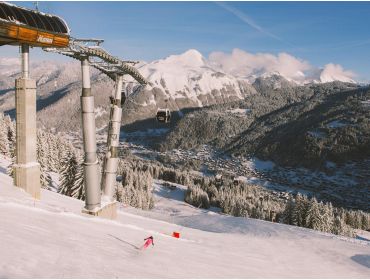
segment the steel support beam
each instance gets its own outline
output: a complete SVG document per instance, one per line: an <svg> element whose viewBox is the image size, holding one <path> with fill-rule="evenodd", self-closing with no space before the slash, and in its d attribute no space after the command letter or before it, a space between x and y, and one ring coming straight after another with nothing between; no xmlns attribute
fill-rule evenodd
<svg viewBox="0 0 370 280"><path fill-rule="evenodd" d="M84 160L84 172L85 202L85 209L88 210L100 209L101 203L100 174L96 151L96 132L95 121L94 98L91 92L89 63L88 58L81 60L82 76L82 92L81 101L82 119L83 141L85 155Z"/></svg>
<svg viewBox="0 0 370 280"><path fill-rule="evenodd" d="M107 144L107 151L105 155L103 170L102 188L104 196L104 200L109 202L113 202L114 188L115 187L117 170L119 157L118 153L120 130L121 125L122 109L121 103L122 93L122 89L123 75L117 75L116 78L115 92L114 96L111 100L110 117L108 129Z"/></svg>
<svg viewBox="0 0 370 280"><path fill-rule="evenodd" d="M102 40L88 39L72 39L68 47L64 48L44 48L45 51L60 53L78 60L82 61L83 91L81 99L83 126L83 131L85 155L84 169L84 173L86 196L86 206L81 212L91 215L111 218L114 219L117 214L117 208L116 203L113 198L118 162L118 150L120 129L122 112L122 104L126 97L121 97L122 87L123 75L129 75L135 79L139 84L145 85L149 82L140 74L134 66L137 62L129 61L123 61L118 58L111 55L100 46ZM89 66L96 68L116 82L115 95L112 99L109 128L107 143L108 150L105 156L103 168L103 177L100 185L100 176L96 154L95 122L94 105L94 100L91 94L89 71ZM101 190L103 190L104 195L101 201Z"/></svg>
<svg viewBox="0 0 370 280"><path fill-rule="evenodd" d="M27 79L29 78L29 45L23 44L21 46L21 65L22 69L21 76L22 78Z"/></svg>

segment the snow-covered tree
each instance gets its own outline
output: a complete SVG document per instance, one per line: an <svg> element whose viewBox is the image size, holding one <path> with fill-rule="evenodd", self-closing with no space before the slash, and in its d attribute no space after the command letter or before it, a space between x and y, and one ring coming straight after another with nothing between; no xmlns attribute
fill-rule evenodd
<svg viewBox="0 0 370 280"><path fill-rule="evenodd" d="M61 164L60 183L58 192L62 194L84 200L85 197L83 174L82 157L78 155L75 151L71 150L66 153L66 154L62 160Z"/></svg>
<svg viewBox="0 0 370 280"><path fill-rule="evenodd" d="M208 209L210 206L210 201L208 195L203 189L196 185L192 186L188 186L185 197L185 202L186 202L199 208L203 208Z"/></svg>
<svg viewBox="0 0 370 280"><path fill-rule="evenodd" d="M295 201L293 197L291 196L290 196L285 208L285 209L282 216L282 222L288 224L293 225L297 223L294 221L293 220L293 213L295 213Z"/></svg>
<svg viewBox="0 0 370 280"><path fill-rule="evenodd" d="M46 141L47 135L46 133L40 130L38 130L37 135L37 158L38 162L40 165L40 177L41 185L46 188L50 183L51 181L50 174L49 176L48 169L47 156L49 151L48 148Z"/></svg>
<svg viewBox="0 0 370 280"><path fill-rule="evenodd" d="M10 116L6 116L5 118L5 122L8 129L8 137L10 152L10 157L15 157L16 141L16 127L15 122L11 120Z"/></svg>
<svg viewBox="0 0 370 280"><path fill-rule="evenodd" d="M84 174L83 159L81 156L77 156L77 166L76 170L75 179L71 192L71 196L82 200L85 200L85 196L84 179Z"/></svg>
<svg viewBox="0 0 370 280"><path fill-rule="evenodd" d="M2 154L6 156L9 156L10 154L10 145L8 137L8 127L5 121L5 118L3 114L1 112L0 115L0 154Z"/></svg>
<svg viewBox="0 0 370 280"><path fill-rule="evenodd" d="M316 198L314 198L310 200L307 212L306 221L305 223L306 227L316 230L322 230L323 218L320 211L320 207L321 205L317 202Z"/></svg>
<svg viewBox="0 0 370 280"><path fill-rule="evenodd" d="M306 221L307 213L309 206L309 201L306 196L302 196L302 195L298 193L295 199L295 207L293 212L292 219L293 225L304 227L306 226Z"/></svg>
<svg viewBox="0 0 370 280"><path fill-rule="evenodd" d="M365 212L363 216L362 214L361 228L364 230L370 230L370 214L365 214Z"/></svg>
<svg viewBox="0 0 370 280"><path fill-rule="evenodd" d="M150 209L154 207L154 200L152 192L152 187L153 183L151 175L148 168L145 168L146 171L138 170L142 168L133 168L126 165L120 167L120 173L119 173L122 177L122 183L117 184L115 193L117 201L122 202L133 207L140 208L145 210Z"/></svg>
<svg viewBox="0 0 370 280"><path fill-rule="evenodd" d="M353 229L348 225L345 222L340 216L338 216L334 218L333 225L332 233L339 235L352 237L355 235Z"/></svg>
<svg viewBox="0 0 370 280"><path fill-rule="evenodd" d="M335 219L333 207L331 203L329 202L330 203L321 204L322 208L321 207L322 219L322 226L321 231L327 232L331 232L333 231L334 217Z"/></svg>

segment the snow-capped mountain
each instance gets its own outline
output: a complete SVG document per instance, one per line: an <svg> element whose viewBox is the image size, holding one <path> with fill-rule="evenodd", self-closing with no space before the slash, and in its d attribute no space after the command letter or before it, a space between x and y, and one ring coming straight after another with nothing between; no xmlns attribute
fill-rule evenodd
<svg viewBox="0 0 370 280"><path fill-rule="evenodd" d="M222 72L227 73L239 78L245 79L253 83L256 78L264 77L268 77L272 75L279 75L291 82L301 85L312 83L323 83L335 81L350 82L355 82L353 78L357 75L351 71L345 70L339 65L330 63L321 68L312 65L307 61L301 59L287 53L280 53L276 55L269 53L250 53L246 51L238 49L234 49L231 53L214 52L209 55L209 63L217 69L221 69Z"/></svg>
<svg viewBox="0 0 370 280"><path fill-rule="evenodd" d="M240 100L249 95L257 93L255 85L259 84L271 84L272 88L290 87L310 82L320 83L336 80L348 82L353 82L350 71L345 71L338 65L331 64L322 69L309 67L305 62L298 61L286 54L281 55L277 58L265 55L245 56L240 57L240 52L236 57L219 59L212 55L207 59L199 51L192 49L178 55L174 55L148 63L142 62L138 65L138 69L150 83L144 88L138 88L131 78L127 76L125 87L128 92L132 94L126 103L122 121L127 124L153 118L158 108L168 107L170 110L179 112L179 117L182 113L181 110L225 103ZM31 61L31 76L36 80L38 87L37 91L39 100L51 97L45 101L41 109L48 110L49 105L53 105L53 112L64 112L64 102L69 102L71 106L77 106L74 111L78 111L81 81L80 64L76 61L61 62L39 61ZM14 79L19 75L20 63L18 58L0 58L0 85L2 94L0 96L0 110L7 111L14 109ZM93 92L96 92L96 106L104 109L109 105L107 97L111 94L114 84L111 80L93 68L91 78L93 86Z"/></svg>
<svg viewBox="0 0 370 280"><path fill-rule="evenodd" d="M187 108L192 108L201 107L243 99L247 95L252 94L256 92L252 85L245 79L240 79L229 74L224 73L212 67L202 54L196 50L189 50L179 55L172 55L164 59L157 60L143 65L138 69L150 83L146 88L137 94L133 94L127 105L129 109L135 110L135 120L145 119L154 115L157 109L167 107L172 110L177 111ZM129 123L134 120L132 113L129 111L123 114L125 121Z"/></svg>
<svg viewBox="0 0 370 280"><path fill-rule="evenodd" d="M280 76L291 82L298 84L302 84L314 82L319 83L323 83L335 81L350 82L356 83L353 78L354 74L350 71L345 70L339 65L331 63L322 68L315 68L307 65L296 67L292 61L289 71L284 66L288 56L290 60L295 59L286 54L280 54L277 62L270 58L272 65L280 62L280 68L276 66L267 67L265 62L259 62L263 65L254 65L245 64L239 65L235 62L235 58L229 59L228 63L234 62L236 66L226 64L225 60L216 59L211 54L208 60L198 51L193 48L181 54L173 55L147 63L141 62L138 67L141 73L151 82L151 86L159 88L163 90L173 98L194 97L200 94L204 94L213 90L220 90L228 86L235 88L237 96L242 97L244 91L239 88L240 81L252 83L258 78L268 78L272 76ZM38 84L46 82L51 79L56 78L60 79L59 75L55 75L55 72L60 72L70 82L76 81L80 79L79 68L79 63L75 61L73 62L37 61L32 63L31 72L32 76L38 81ZM0 58L0 81L6 81L9 76L13 76L20 71L20 62L19 58L11 57L9 58ZM250 64L257 59L254 57L245 57L251 59ZM254 56L261 56L261 53Z"/></svg>
<svg viewBox="0 0 370 280"><path fill-rule="evenodd" d="M243 90L240 86L240 80L230 75L221 72L216 69L211 68L209 64L202 54L196 50L193 49L179 55L172 55L164 59L158 60L142 66L139 70L151 83L153 87L157 87L165 91L167 95L175 99L187 97L188 98L197 100L200 106L203 104L199 95L208 94L215 90L219 91L223 89L233 89L235 97L242 98L244 94Z"/></svg>

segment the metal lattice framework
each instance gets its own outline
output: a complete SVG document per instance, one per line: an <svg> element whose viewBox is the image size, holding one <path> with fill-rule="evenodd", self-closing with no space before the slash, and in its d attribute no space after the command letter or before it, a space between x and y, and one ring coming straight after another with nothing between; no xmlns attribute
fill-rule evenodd
<svg viewBox="0 0 370 280"><path fill-rule="evenodd" d="M44 51L58 53L63 55L68 56L81 61L87 58L89 61L90 65L99 70L116 82L116 75L129 75L135 79L139 84L144 85L148 84L147 80L138 72L134 66L139 62L133 61L124 61L110 54L99 45L103 42L103 40L97 39L77 39L71 38L69 46L65 48L43 48Z"/></svg>

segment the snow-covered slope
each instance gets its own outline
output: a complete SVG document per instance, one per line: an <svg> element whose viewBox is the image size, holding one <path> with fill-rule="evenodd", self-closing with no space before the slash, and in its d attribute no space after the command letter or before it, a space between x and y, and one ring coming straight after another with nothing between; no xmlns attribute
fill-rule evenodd
<svg viewBox="0 0 370 280"><path fill-rule="evenodd" d="M31 61L30 73L32 78L36 80L37 85L40 86L47 83L47 82L52 81L54 87L55 81L57 87L80 80L80 64L76 61L67 62L55 61ZM16 58L0 58L0 81L4 82L4 84L14 87L14 78L17 78L20 74L20 59Z"/></svg>
<svg viewBox="0 0 370 280"><path fill-rule="evenodd" d="M84 202L42 189L41 201L32 199L20 189L13 187L11 179L4 174L6 163L0 159L0 276L4 278L229 278L242 278L302 278L367 278L369 274L369 262L370 248L369 243L356 241L349 239L342 240L336 237L294 227L249 219L231 217L210 211L201 210L185 204L182 200L183 191L181 186L172 191L163 187L159 182L155 185L157 205L153 211L141 211L121 206L116 221L105 220L86 216L80 213ZM143 251L136 249L143 244L143 238L154 235L155 246ZM181 238L177 239L170 236L173 231L180 232Z"/></svg>
<svg viewBox="0 0 370 280"><path fill-rule="evenodd" d="M70 90L67 86L81 82L80 65L77 61L64 62L48 61L31 61L30 74L32 78L36 81L38 99L44 99L53 95L56 96L61 92L67 92ZM5 111L10 110L14 108L14 80L20 76L20 60L15 58L11 59L0 59L0 92L3 91L3 94L0 95L0 110ZM93 80L96 79L98 72L92 69Z"/></svg>
<svg viewBox="0 0 370 280"><path fill-rule="evenodd" d="M173 98L184 98L184 97L196 99L199 94L209 94L216 89L218 91L223 90L233 89L236 97L241 98L244 96L238 80L234 77L223 73L211 68L206 60L198 50L191 49L180 55L172 55L164 59L158 60L142 66L139 70L151 83L153 87L157 87L160 88Z"/></svg>

